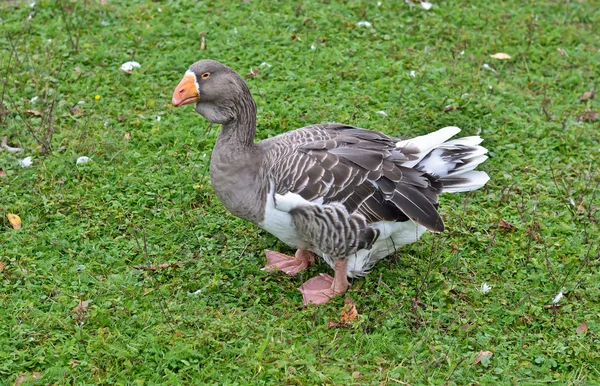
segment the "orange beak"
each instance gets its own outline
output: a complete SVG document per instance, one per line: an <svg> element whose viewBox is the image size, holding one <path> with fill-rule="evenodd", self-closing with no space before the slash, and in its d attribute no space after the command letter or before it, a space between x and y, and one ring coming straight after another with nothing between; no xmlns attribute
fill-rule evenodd
<svg viewBox="0 0 600 386"><path fill-rule="evenodd" d="M199 95L197 91L196 82L194 75L190 74L186 74L175 89L172 100L172 104L177 107L182 105L194 103L199 100Z"/></svg>

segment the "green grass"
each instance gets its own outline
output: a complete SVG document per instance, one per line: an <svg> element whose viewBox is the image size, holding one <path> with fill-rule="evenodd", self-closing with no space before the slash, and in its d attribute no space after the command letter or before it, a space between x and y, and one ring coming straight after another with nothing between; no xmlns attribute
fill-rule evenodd
<svg viewBox="0 0 600 386"><path fill-rule="evenodd" d="M596 99L579 102L580 94L600 85L600 9L594 1L468 2L436 1L430 11L398 1L299 2L253 2L86 2L38 2L33 9L26 2L1 2L0 75L5 113L0 115L0 134L26 151L16 155L0 150L0 166L9 176L0 181L0 384L10 385L39 371L35 384L337 384L520 384L600 384L600 316L599 239L600 121L580 122L577 117L600 108ZM330 270L321 262L296 278L262 271L265 247L290 250L263 231L228 214L214 196L207 173L209 155L218 131L190 109L169 107L171 93L189 65L200 58L218 59L245 75L258 66L260 74L247 80L258 104L259 139L316 122L337 121L397 135L420 135L448 125L461 126L464 135L482 134L491 157L482 167L492 178L484 189L468 194L443 196L441 208L448 230L440 235L429 234L380 264L366 278L354 280L348 296L355 302L360 316L347 328L328 329L328 321L338 319L344 296L320 307L302 307L298 286L310 276ZM24 110L53 111L55 131L48 154L42 154L44 123ZM132 267L176 263L177 268L145 272ZM19 214L24 229L13 231L5 215ZM129 59L143 66L129 75L118 68ZM494 352L489 360L473 364L480 350ZM564 287L560 308L545 308ZM34 165L20 168L16 160L32 155ZM488 55L505 51L513 58L502 62ZM485 281L494 288L485 295L474 289ZM501 218L516 226L511 232L498 226ZM206 32L206 50L200 50L199 32ZM579 335L575 329L586 320L590 330ZM86 155L93 161L76 166L76 158ZM372 23L372 28L355 26L361 19ZM462 108L444 113L447 104ZM79 301L90 302L77 313Z"/></svg>

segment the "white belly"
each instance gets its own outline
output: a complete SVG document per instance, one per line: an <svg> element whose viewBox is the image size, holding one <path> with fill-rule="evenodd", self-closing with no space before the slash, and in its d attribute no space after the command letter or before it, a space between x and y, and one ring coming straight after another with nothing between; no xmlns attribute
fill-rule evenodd
<svg viewBox="0 0 600 386"><path fill-rule="evenodd" d="M371 225L380 231L380 236L370 249L363 249L352 255L348 256L347 277L358 277L365 276L375 264L385 257L394 253L394 251L407 244L415 242L425 233L426 228L410 220L405 222L379 222ZM323 255L324 260L333 268L335 262Z"/></svg>
<svg viewBox="0 0 600 386"><path fill-rule="evenodd" d="M380 231L380 236L369 250L363 249L348 257L347 276L352 277L364 276L379 261L404 245L412 243L418 240L427 229L410 220L405 222L379 222L370 225ZM301 249L308 249L320 256L334 269L335 261L317 249L313 248L298 236L289 211L298 205L311 204L296 194L290 193L283 195L274 195L274 188L271 184L271 188L267 195L264 219L258 225L291 247Z"/></svg>

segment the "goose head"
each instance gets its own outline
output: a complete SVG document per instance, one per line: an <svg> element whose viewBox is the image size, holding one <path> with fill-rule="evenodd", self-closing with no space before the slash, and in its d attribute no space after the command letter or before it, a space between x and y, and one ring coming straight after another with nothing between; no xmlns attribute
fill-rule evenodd
<svg viewBox="0 0 600 386"><path fill-rule="evenodd" d="M249 105L255 106L252 96L245 82L235 71L219 62L212 60L202 60L191 65L174 91L172 102L175 107L195 103L195 110L211 123L226 124L237 119L244 113L255 113L255 107L253 112L242 107Z"/></svg>

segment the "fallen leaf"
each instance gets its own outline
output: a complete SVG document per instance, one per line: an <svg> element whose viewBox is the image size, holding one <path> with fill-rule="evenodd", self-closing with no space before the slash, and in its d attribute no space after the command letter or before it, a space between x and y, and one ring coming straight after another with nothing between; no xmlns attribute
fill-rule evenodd
<svg viewBox="0 0 600 386"><path fill-rule="evenodd" d="M580 213L585 213L585 207L581 204L580 203L577 207L577 212Z"/></svg>
<svg viewBox="0 0 600 386"><path fill-rule="evenodd" d="M118 121L121 122L123 122L125 120L125 116L123 115L119 115L118 117Z"/></svg>
<svg viewBox="0 0 600 386"><path fill-rule="evenodd" d="M0 262L0 273L4 271L5 267L5 265L1 260Z"/></svg>
<svg viewBox="0 0 600 386"><path fill-rule="evenodd" d="M26 112L25 113L29 115L37 116L38 117L42 117L43 115L43 113L37 110L29 109L24 111Z"/></svg>
<svg viewBox="0 0 600 386"><path fill-rule="evenodd" d="M74 307L73 311L75 314L75 319L79 322L80 322L85 318L85 314L87 310L89 303L88 301L80 301L78 305Z"/></svg>
<svg viewBox="0 0 600 386"><path fill-rule="evenodd" d="M493 354L492 352L488 351L480 351L477 355L473 363L473 364L477 364L481 362L483 360L490 359Z"/></svg>
<svg viewBox="0 0 600 386"><path fill-rule="evenodd" d="M328 328L340 328L349 327L350 323L358 316L358 312L357 312L355 303L349 298L346 298L345 303L340 312L340 321L330 320L328 322Z"/></svg>
<svg viewBox="0 0 600 386"><path fill-rule="evenodd" d="M76 359L73 358L72 360L68 362L69 366L70 364L72 368L75 368L78 364L80 361Z"/></svg>
<svg viewBox="0 0 600 386"><path fill-rule="evenodd" d="M124 139L128 141L131 139L131 134L130 132L126 132L124 135Z"/></svg>
<svg viewBox="0 0 600 386"><path fill-rule="evenodd" d="M502 229L509 230L507 231L512 231L516 229L516 228L514 225L507 221L503 219L500 219L498 226Z"/></svg>
<svg viewBox="0 0 600 386"><path fill-rule="evenodd" d="M15 214L9 214L11 213L7 214L8 219L13 229L18 230L22 228L22 224L21 220L19 216Z"/></svg>
<svg viewBox="0 0 600 386"><path fill-rule="evenodd" d="M358 315L358 314L355 303L349 298L345 299L345 304L342 309L341 312L340 322L342 323L346 323L350 322L355 319Z"/></svg>
<svg viewBox="0 0 600 386"><path fill-rule="evenodd" d="M557 51L562 55L566 57L569 57L568 53L567 52L567 51L562 48L557 48Z"/></svg>
<svg viewBox="0 0 600 386"><path fill-rule="evenodd" d="M499 52L501 53L495 53L497 54L490 55L490 57L495 59L504 60L511 59L511 56L505 53Z"/></svg>
<svg viewBox="0 0 600 386"><path fill-rule="evenodd" d="M83 111L79 108L77 107L73 107L69 109L72 114L75 115L80 115L82 112Z"/></svg>
<svg viewBox="0 0 600 386"><path fill-rule="evenodd" d="M583 101L594 99L596 91L597 90L593 89L592 90L584 92L579 98L581 102L585 102Z"/></svg>
<svg viewBox="0 0 600 386"><path fill-rule="evenodd" d="M246 79L259 75L260 73L257 67L250 69L250 73L245 76Z"/></svg>
<svg viewBox="0 0 600 386"><path fill-rule="evenodd" d="M460 106L452 105L447 105L449 106L444 107L443 112L447 112L459 109L461 108Z"/></svg>
<svg viewBox="0 0 600 386"><path fill-rule="evenodd" d="M2 168L0 168L0 177L3 178L7 178L7 174L5 170Z"/></svg>
<svg viewBox="0 0 600 386"><path fill-rule="evenodd" d="M578 117L577 116L577 121L582 122L592 122L596 121L599 115L599 113L597 112L587 111L589 112L586 112L582 115Z"/></svg>
<svg viewBox="0 0 600 386"><path fill-rule="evenodd" d="M586 334L588 330L588 326L586 321L584 321L577 327L576 332L578 334Z"/></svg>
<svg viewBox="0 0 600 386"><path fill-rule="evenodd" d="M25 382L30 381L28 380L33 380L37 379L41 377L41 373L39 372L35 372L31 375L27 374L21 374L17 377L15 381L14 386L19 386Z"/></svg>
<svg viewBox="0 0 600 386"><path fill-rule="evenodd" d="M356 371L352 373L352 377L355 379L360 379L364 377L360 372Z"/></svg>

